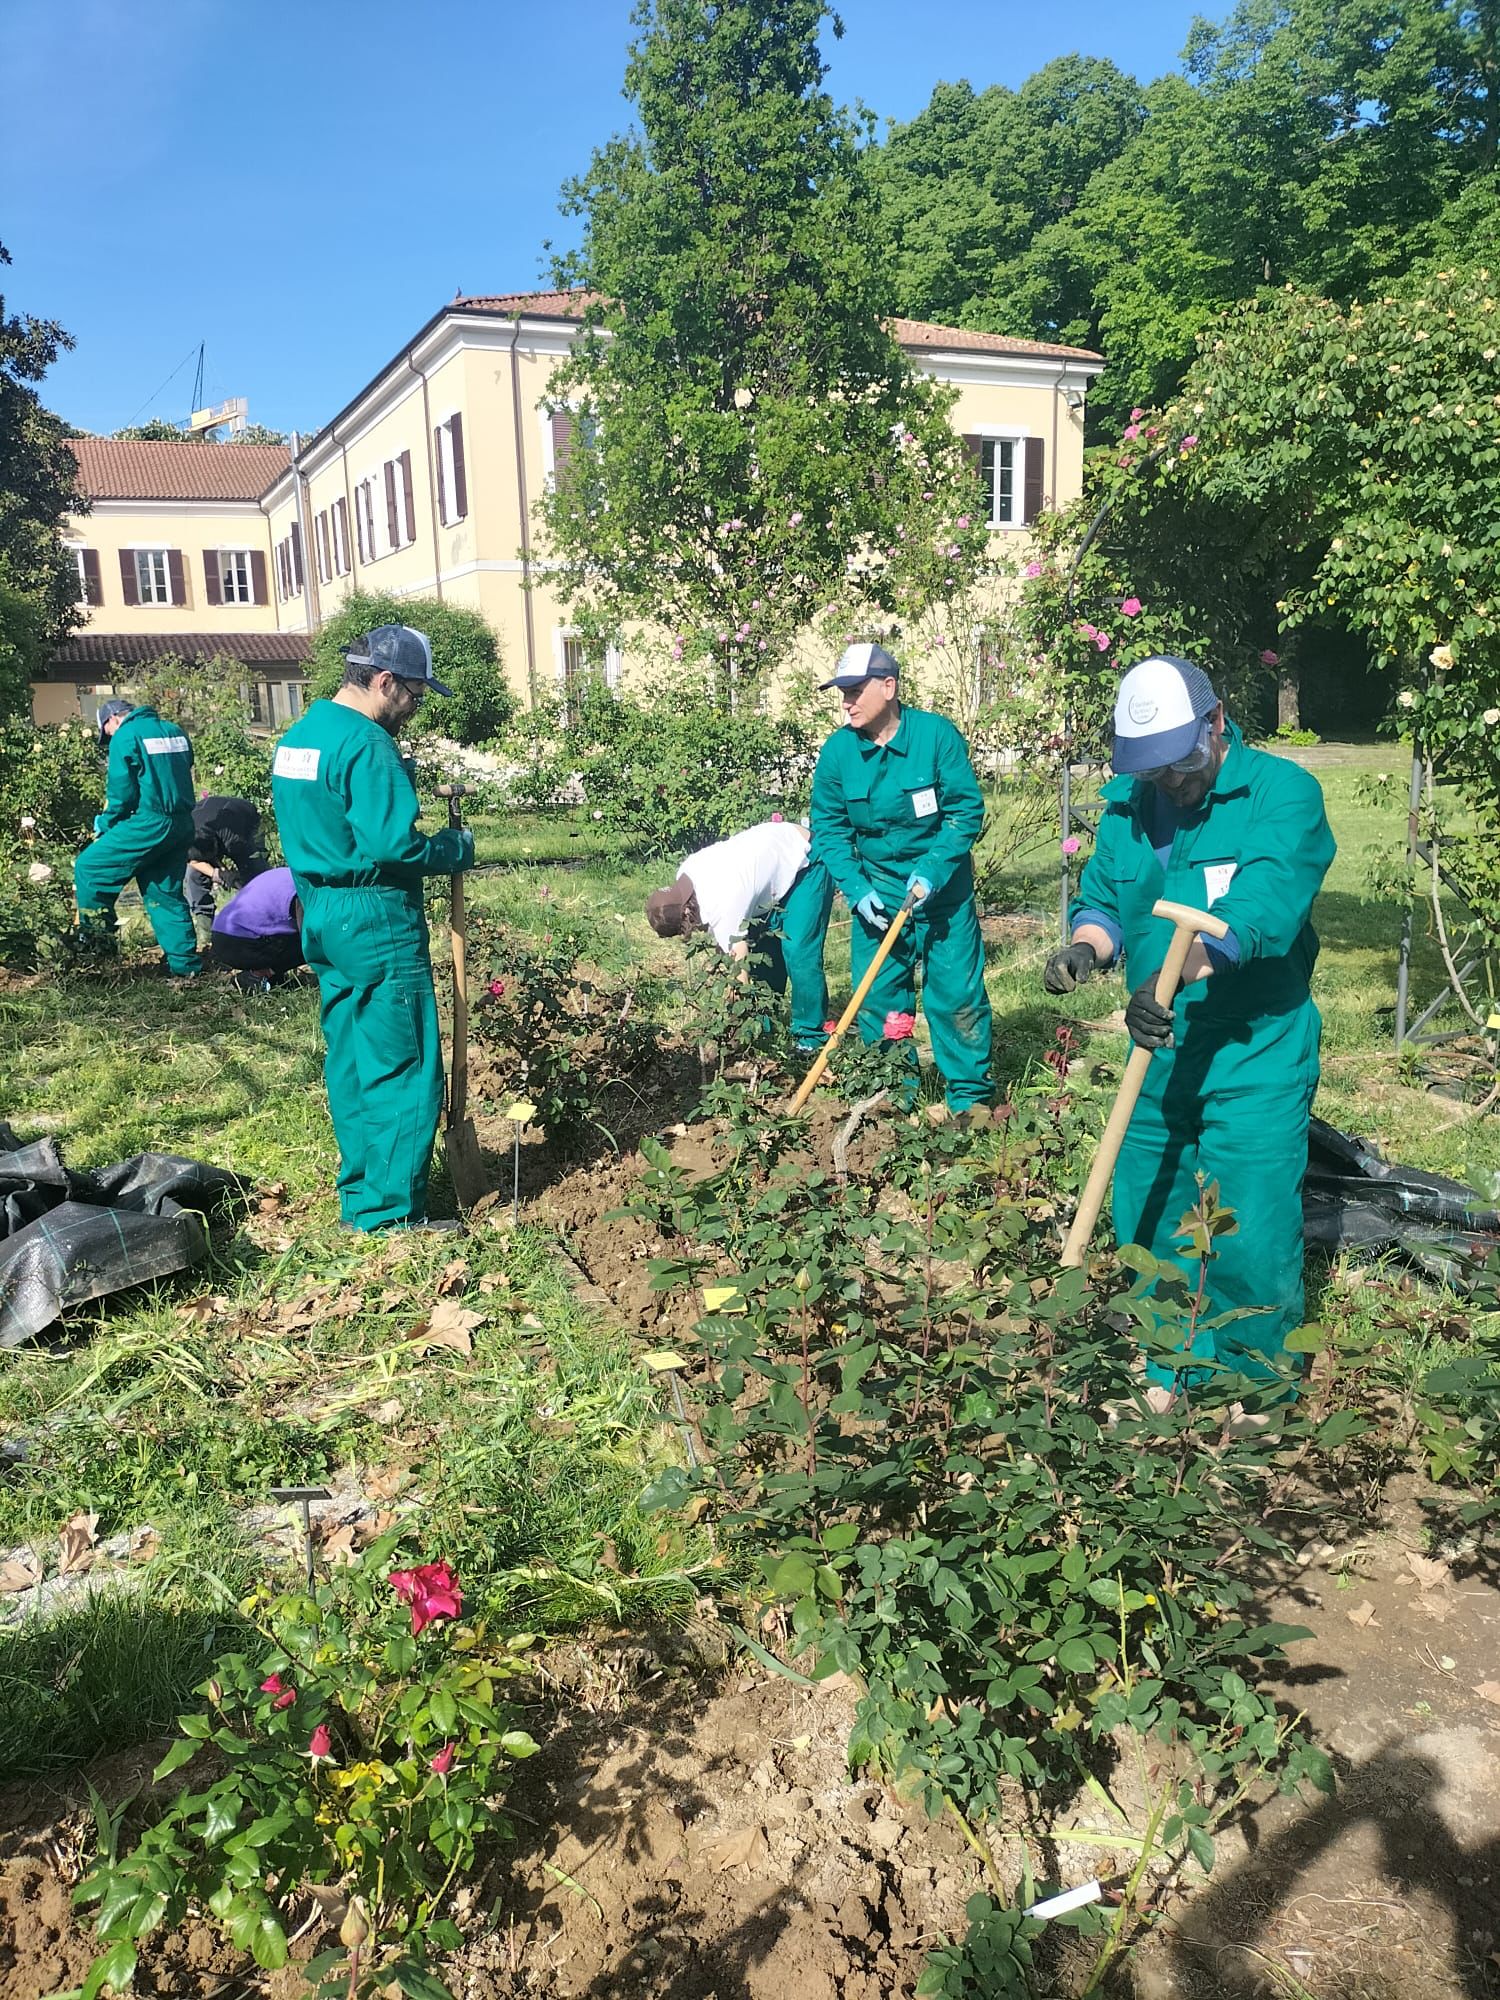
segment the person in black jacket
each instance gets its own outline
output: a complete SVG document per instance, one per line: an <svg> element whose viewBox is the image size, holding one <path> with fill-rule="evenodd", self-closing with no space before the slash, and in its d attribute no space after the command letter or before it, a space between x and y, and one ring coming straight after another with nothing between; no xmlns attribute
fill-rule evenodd
<svg viewBox="0 0 1500 2000"><path fill-rule="evenodd" d="M192 916L212 925L215 914L214 887L238 888L265 871L270 865L263 838L259 811L251 801L239 797L204 795L193 808L193 837L183 887Z"/></svg>

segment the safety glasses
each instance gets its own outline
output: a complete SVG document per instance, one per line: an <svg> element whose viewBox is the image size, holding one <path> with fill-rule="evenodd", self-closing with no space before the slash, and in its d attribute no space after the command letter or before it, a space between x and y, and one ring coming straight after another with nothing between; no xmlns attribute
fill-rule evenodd
<svg viewBox="0 0 1500 2000"><path fill-rule="evenodd" d="M1169 764L1140 770L1134 775L1144 782L1157 782L1169 775L1187 777L1199 775L1209 767L1212 753L1210 724L1206 719L1201 725L1198 740L1187 755Z"/></svg>
<svg viewBox="0 0 1500 2000"><path fill-rule="evenodd" d="M428 691L426 683L413 681L399 676L393 676L397 685L406 695L414 707L420 706L425 699Z"/></svg>

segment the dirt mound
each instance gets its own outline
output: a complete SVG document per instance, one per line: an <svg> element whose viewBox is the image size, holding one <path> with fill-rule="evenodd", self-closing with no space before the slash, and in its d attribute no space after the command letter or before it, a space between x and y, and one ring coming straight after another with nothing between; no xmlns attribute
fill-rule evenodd
<svg viewBox="0 0 1500 2000"><path fill-rule="evenodd" d="M534 1846L526 1823L492 1931L466 1952L457 1990L515 2000L543 1994L569 2000L648 1994L659 2000L883 2000L912 1993L927 1953L940 1935L962 1932L964 1901L977 1882L959 1837L904 1813L879 1786L849 1779L844 1761L853 1701L847 1686L816 1690L743 1679L714 1694L681 1683L608 1719L579 1713L566 1718L511 1799L543 1832Z"/></svg>

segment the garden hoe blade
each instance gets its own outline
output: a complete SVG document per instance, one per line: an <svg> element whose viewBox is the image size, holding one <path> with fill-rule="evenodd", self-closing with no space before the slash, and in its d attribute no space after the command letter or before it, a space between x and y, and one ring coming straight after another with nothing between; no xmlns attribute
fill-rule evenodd
<svg viewBox="0 0 1500 2000"><path fill-rule="evenodd" d="M896 938L919 899L909 892L886 932L843 1013L788 1106L788 1116L795 1116L802 1108L822 1075L833 1052L855 1018Z"/></svg>
<svg viewBox="0 0 1500 2000"><path fill-rule="evenodd" d="M1119 1090L1063 1248L1061 1259L1063 1266L1081 1267L1151 1060L1152 1050L1134 1046ZM1174 924L1174 933L1154 990L1158 1004L1170 1009L1180 984L1186 959L1200 932L1219 939L1228 932L1227 922L1179 903L1162 900L1153 905L1152 916Z"/></svg>
<svg viewBox="0 0 1500 2000"><path fill-rule="evenodd" d="M450 927L453 981L453 1019L447 1115L444 1131L445 1156L459 1207L467 1211L491 1192L474 1123L467 1113L468 1061L468 1014L464 885L461 873L451 877L451 918ZM463 787L441 787L440 794L448 799L450 827L460 828Z"/></svg>

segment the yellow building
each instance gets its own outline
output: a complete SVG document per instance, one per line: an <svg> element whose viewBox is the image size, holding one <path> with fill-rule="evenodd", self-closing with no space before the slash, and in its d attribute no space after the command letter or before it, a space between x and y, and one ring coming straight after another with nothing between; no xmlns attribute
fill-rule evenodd
<svg viewBox="0 0 1500 2000"><path fill-rule="evenodd" d="M227 653L243 663L268 725L298 711L309 634L354 590L436 597L480 611L498 634L508 674L520 695L537 700L563 690L584 665L579 643L534 556L533 509L569 450L570 417L549 407L549 378L576 336L582 310L576 294L532 293L456 299L446 306L322 429L289 452L268 447L80 440L75 447L93 511L70 525L89 620L59 655L53 680L36 688L37 719L52 720L96 699L106 676L81 671L114 658L128 665L175 649ZM1103 359L1081 350L897 319L891 327L915 368L959 390L953 418L983 473L995 535L1021 535L1038 510L1068 503L1081 490L1084 396Z"/></svg>

